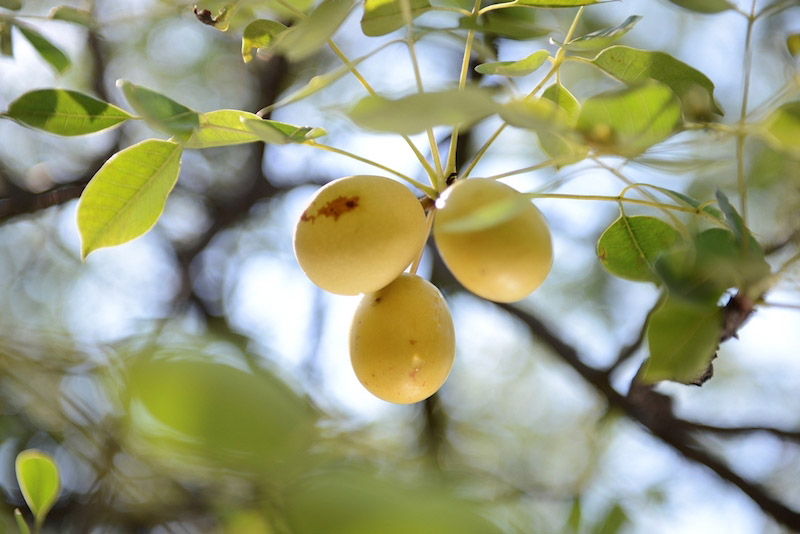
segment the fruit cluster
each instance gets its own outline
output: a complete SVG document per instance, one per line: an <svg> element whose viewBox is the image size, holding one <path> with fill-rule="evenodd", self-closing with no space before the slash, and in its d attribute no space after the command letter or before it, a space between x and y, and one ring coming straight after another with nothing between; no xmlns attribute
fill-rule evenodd
<svg viewBox="0 0 800 534"><path fill-rule="evenodd" d="M299 264L310 280L323 289L339 295L364 295L356 310L350 333L351 362L357 378L371 393L384 400L397 403L413 403L426 399L440 388L451 370L455 352L454 325L446 303L436 286L413 273L403 273L422 252L430 229L422 203L402 183L380 176L352 176L333 181L319 190L302 213L294 234L294 249ZM456 279L472 293L493 301L510 302L524 298L541 284L552 266L552 247L548 225L539 210L526 198L511 187L493 180L475 178L458 181L444 191L431 209L434 238L442 258Z"/></svg>

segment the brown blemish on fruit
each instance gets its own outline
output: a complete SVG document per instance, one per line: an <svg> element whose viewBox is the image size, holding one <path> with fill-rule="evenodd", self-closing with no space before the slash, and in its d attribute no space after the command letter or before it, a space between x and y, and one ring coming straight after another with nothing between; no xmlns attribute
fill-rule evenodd
<svg viewBox="0 0 800 534"><path fill-rule="evenodd" d="M354 196L350 197L340 196L328 202L325 206L318 209L315 215L310 214L308 210L304 211L300 218L301 222L313 222L318 216L333 217L335 222L341 215L358 207L359 203L359 196Z"/></svg>
<svg viewBox="0 0 800 534"><path fill-rule="evenodd" d="M411 345L415 345L417 342L416 340L412 339L410 339L409 342Z"/></svg>
<svg viewBox="0 0 800 534"><path fill-rule="evenodd" d="M413 379L415 379L415 377L417 373L420 369L419 367L416 367L409 373L409 377Z"/></svg>

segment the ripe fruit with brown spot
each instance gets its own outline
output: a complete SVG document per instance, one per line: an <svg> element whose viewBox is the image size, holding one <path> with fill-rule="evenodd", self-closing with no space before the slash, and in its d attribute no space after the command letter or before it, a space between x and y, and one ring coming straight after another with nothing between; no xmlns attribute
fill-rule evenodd
<svg viewBox="0 0 800 534"><path fill-rule="evenodd" d="M438 289L429 282L415 275L404 274L384 288L363 297L355 313L350 333L350 346L351 362L356 375L365 388L378 397L389 402L405 404L421 401L435 393L445 381L452 367L455 350L455 337L452 319L446 303Z"/></svg>
<svg viewBox="0 0 800 534"><path fill-rule="evenodd" d="M322 187L313 197L298 221L294 234L294 251L299 264L311 281L321 288L333 293L345 295L373 292L387 285L405 270L422 248L427 235L425 213L420 203L410 190L400 183L385 177L360 175L338 179Z"/></svg>
<svg viewBox="0 0 800 534"><path fill-rule="evenodd" d="M433 231L437 247L444 261L457 280L467 289L481 297L498 302L512 302L524 298L543 282L550 270L553 256L550 232L544 217L530 201L513 188L497 181L485 179L465 179L448 188L437 202L438 209L435 214Z"/></svg>

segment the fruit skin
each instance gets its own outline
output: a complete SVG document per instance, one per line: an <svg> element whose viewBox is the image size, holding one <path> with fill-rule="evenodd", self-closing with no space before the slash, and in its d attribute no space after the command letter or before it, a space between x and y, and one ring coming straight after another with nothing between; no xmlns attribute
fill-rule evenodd
<svg viewBox="0 0 800 534"><path fill-rule="evenodd" d="M299 264L311 281L321 288L335 294L350 295L372 292L384 287L401 274L421 250L427 237L427 228L424 211L419 201L407 187L391 179L378 176L359 175L337 179L322 187L313 197L298 221L293 237L295 254Z"/></svg>
<svg viewBox="0 0 800 534"><path fill-rule="evenodd" d="M438 209L435 214L433 232L437 247L444 261L456 279L471 292L486 299L499 302L513 302L526 297L543 282L550 270L553 258L551 236L545 218L533 204L515 189L494 180L475 178L457 182L445 191L437 202ZM506 211L502 216L487 214L495 207ZM478 217L482 215L486 217L482 222Z"/></svg>
<svg viewBox="0 0 800 534"><path fill-rule="evenodd" d="M350 346L351 362L356 375L365 388L379 398L393 403L406 404L422 401L437 391L445 381L452 367L455 353L455 338L453 322L447 304L438 289L431 283L415 275L403 274L386 287L376 292L364 295L356 310L350 332Z"/></svg>

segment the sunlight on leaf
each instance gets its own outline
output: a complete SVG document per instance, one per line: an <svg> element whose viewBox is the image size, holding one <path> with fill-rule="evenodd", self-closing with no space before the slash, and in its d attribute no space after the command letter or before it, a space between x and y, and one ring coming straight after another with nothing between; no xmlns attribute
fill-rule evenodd
<svg viewBox="0 0 800 534"><path fill-rule="evenodd" d="M89 28L93 27L95 24L92 14L88 11L70 6L63 5L61 6L57 6L51 9L47 16L51 19L75 23Z"/></svg>
<svg viewBox="0 0 800 534"><path fill-rule="evenodd" d="M244 117L240 120L244 127L250 130L258 139L267 143L277 144L300 143L325 135L327 133L323 128L305 127L300 127L285 123L257 118L253 119Z"/></svg>
<svg viewBox="0 0 800 534"><path fill-rule="evenodd" d="M210 112L199 114L199 126L185 143L186 148L198 149L225 146L259 141L261 139L242 124L241 119L248 119L261 120L257 115L247 112L236 110L218 110Z"/></svg>
<svg viewBox="0 0 800 534"><path fill-rule="evenodd" d="M762 123L762 130L766 139L771 145L780 150L783 150L795 157L800 158L800 101L792 101L781 106L770 114Z"/></svg>
<svg viewBox="0 0 800 534"><path fill-rule="evenodd" d="M51 456L43 452L33 449L20 452L17 457L15 464L17 480L25 500L34 516L36 525L41 525L57 498L60 490L60 483L58 467Z"/></svg>
<svg viewBox="0 0 800 534"><path fill-rule="evenodd" d="M659 255L670 248L680 238L678 232L668 224L656 218L648 216L621 216L602 233L597 244L597 254L603 266L614 276L634 281L661 283L652 266Z"/></svg>
<svg viewBox="0 0 800 534"><path fill-rule="evenodd" d="M596 66L610 75L628 85L635 85L650 79L663 83L671 89L681 100L683 111L687 119L697 119L710 120L714 114L723 114L714 97L714 84L709 78L699 71L665 53L638 49L617 45L603 51L591 62Z"/></svg>
<svg viewBox="0 0 800 534"><path fill-rule="evenodd" d="M379 36L387 34L404 26L405 22L401 2L404 0L365 0L364 5L364 12L361 21L361 27L364 34L368 36ZM429 10L431 6L428 0L409 0L412 18L414 18Z"/></svg>
<svg viewBox="0 0 800 534"><path fill-rule="evenodd" d="M81 255L84 259L89 253L100 248L124 243L142 235L154 225L164 209L167 197L177 181L180 166L181 144L171 141L149 139L118 152L105 163L88 184L78 204L77 219L81 242Z"/></svg>
<svg viewBox="0 0 800 534"><path fill-rule="evenodd" d="M186 140L199 125L199 114L187 107L182 105L162 94L139 85L135 85L125 80L117 80L117 86L121 88L128 102L135 111L140 114L149 125L155 129L175 136L182 140Z"/></svg>
<svg viewBox="0 0 800 534"><path fill-rule="evenodd" d="M41 89L26 93L10 104L9 108L5 115L29 126L59 135L68 136L82 135L99 131L115 126L132 117L127 112L113 105L78 92L60 89Z"/></svg>
<svg viewBox="0 0 800 534"><path fill-rule="evenodd" d="M576 127L584 136L585 140L599 152L615 153L627 157L634 157L653 145L665 140L677 130L681 117L680 103L671 90L665 85L652 81L643 85L623 90L606 92L587 99L582 106Z"/></svg>
<svg viewBox="0 0 800 534"><path fill-rule="evenodd" d="M573 39L568 43L564 44L553 39L553 43L563 47L570 51L589 51L602 49L611 45L631 30L643 17L637 15L630 16L619 25L612 27L599 30L577 38Z"/></svg>
<svg viewBox="0 0 800 534"><path fill-rule="evenodd" d="M545 36L551 33L551 29L536 25L536 10L525 7L512 7L490 11L477 20L471 17L463 17L459 19L459 28L466 29L471 29L488 34L516 40L527 40Z"/></svg>
<svg viewBox="0 0 800 534"><path fill-rule="evenodd" d="M496 75L512 77L525 76L535 71L544 64L550 53L546 50L539 50L522 59L515 61L508 61L494 62L481 64L475 67L475 71L485 75Z"/></svg>
<svg viewBox="0 0 800 534"><path fill-rule="evenodd" d="M556 168L583 160L588 153L589 147L585 145L579 137L568 129L562 132L557 133L545 131L537 132L539 143L546 154L557 162ZM552 84L544 90L541 97L555 103L566 115L566 124L573 129L580 113L580 104L574 96L563 86L556 84Z"/></svg>
<svg viewBox="0 0 800 534"><path fill-rule="evenodd" d="M650 355L641 377L644 382L655 382L663 380L673 380L686 384L690 383L703 373L710 363L719 343L722 330L723 315L722 310L714 303L701 303L676 297L668 297L651 316L648 323L647 333Z"/></svg>
<svg viewBox="0 0 800 534"><path fill-rule="evenodd" d="M337 30L349 13L353 5L352 0L324 0L307 18L278 35L273 41L272 48L285 56L289 61L299 61L310 56L324 46L326 42Z"/></svg>
<svg viewBox="0 0 800 534"><path fill-rule="evenodd" d="M499 110L500 116L510 125L521 128L534 130L538 132L549 131L565 131L570 127L567 113L552 101L544 98L539 99L531 98L520 100L513 100L502 104Z"/></svg>
<svg viewBox="0 0 800 534"><path fill-rule="evenodd" d="M48 63L60 74L67 70L71 64L69 59L59 48L54 45L47 39L39 33L27 27L18 25L19 30L44 60Z"/></svg>
<svg viewBox="0 0 800 534"><path fill-rule="evenodd" d="M489 91L478 89L467 89L413 94L396 100L392 100L377 96L368 96L358 102L350 111L348 115L354 123L362 127L374 130L399 133L409 135L421 132L427 128L439 125L458 125L467 126L498 111L498 106L492 99Z"/></svg>
<svg viewBox="0 0 800 534"><path fill-rule="evenodd" d="M287 27L281 23L276 21L264 19L260 19L249 23L243 31L242 42L242 56L245 63L249 62L254 58L253 49L267 48L281 32L286 31Z"/></svg>

